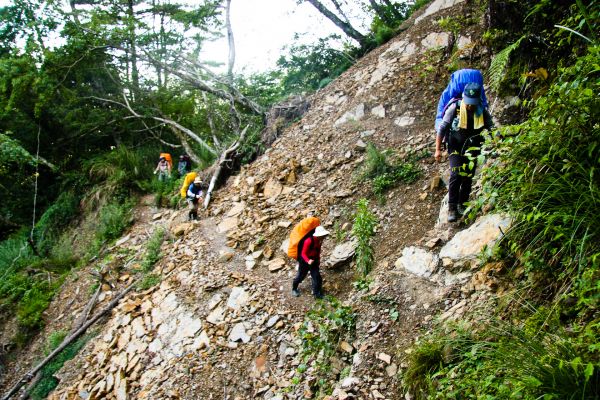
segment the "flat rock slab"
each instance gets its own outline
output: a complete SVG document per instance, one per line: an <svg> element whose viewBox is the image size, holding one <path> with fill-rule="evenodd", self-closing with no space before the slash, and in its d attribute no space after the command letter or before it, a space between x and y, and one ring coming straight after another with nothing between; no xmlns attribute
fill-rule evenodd
<svg viewBox="0 0 600 400"><path fill-rule="evenodd" d="M465 0L436 0L430 4L427 8L424 13L415 19L415 24L417 24L422 20L427 17L447 8L451 7L464 1Z"/></svg>
<svg viewBox="0 0 600 400"><path fill-rule="evenodd" d="M352 240L347 242L337 245L332 252L330 257L325 264L331 267L336 267L344 264L350 261L354 256L357 245L357 240Z"/></svg>
<svg viewBox="0 0 600 400"><path fill-rule="evenodd" d="M403 249L402 255L395 263L395 267L399 269L402 268L418 276L427 278L434 272L438 265L439 257L433 253L417 247L412 246Z"/></svg>
<svg viewBox="0 0 600 400"><path fill-rule="evenodd" d="M236 342L241 340L244 343L248 343L251 339L251 338L246 332L246 330L244 324L240 322L235 325L234 326L231 331L229 336L229 340L232 342Z"/></svg>
<svg viewBox="0 0 600 400"><path fill-rule="evenodd" d="M489 214L480 218L472 225L469 228L459 232L442 248L439 254L440 258L448 258L455 262L458 261L476 258L482 250L484 246L492 246L502 234L501 230L506 231L510 226L511 222L508 217L497 214Z"/></svg>
<svg viewBox="0 0 600 400"><path fill-rule="evenodd" d="M236 217L230 217L222 220L222 221L217 227L217 231L220 233L225 233L234 228L237 227L238 223L238 218Z"/></svg>
<svg viewBox="0 0 600 400"><path fill-rule="evenodd" d="M358 121L362 119L365 115L365 106L363 102L354 109L346 112L342 117L335 121L334 126L338 126L350 121Z"/></svg>
<svg viewBox="0 0 600 400"><path fill-rule="evenodd" d="M227 302L228 307L235 310L239 310L243 307L248 303L249 297L248 293L241 287L233 287Z"/></svg>

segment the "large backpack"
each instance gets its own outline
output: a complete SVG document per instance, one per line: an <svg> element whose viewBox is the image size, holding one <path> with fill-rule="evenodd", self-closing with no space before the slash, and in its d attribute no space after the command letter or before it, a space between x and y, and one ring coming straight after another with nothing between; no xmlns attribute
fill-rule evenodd
<svg viewBox="0 0 600 400"><path fill-rule="evenodd" d="M170 154L171 153L160 153L159 158L165 158L169 165L172 170L173 163L172 162L172 158Z"/></svg>
<svg viewBox="0 0 600 400"><path fill-rule="evenodd" d="M295 225L290 235L288 249L287 253L289 257L294 259L298 259L300 253L301 253L300 249L305 239L314 233L316 227L320 225L320 221L319 218L313 217L307 217Z"/></svg>
<svg viewBox="0 0 600 400"><path fill-rule="evenodd" d="M483 76L481 71L473 69L462 69L452 73L449 83L441 95L439 100L435 122L435 130L438 131L439 126L442 121L444 113L451 101L461 97L466 85L470 83L476 83L482 86L482 104L484 108L488 106L488 104L483 83Z"/></svg>
<svg viewBox="0 0 600 400"><path fill-rule="evenodd" d="M186 198L187 196L187 191L189 187L193 182L197 175L197 173L195 172L190 172L185 176L183 184L180 190L180 193L182 198Z"/></svg>

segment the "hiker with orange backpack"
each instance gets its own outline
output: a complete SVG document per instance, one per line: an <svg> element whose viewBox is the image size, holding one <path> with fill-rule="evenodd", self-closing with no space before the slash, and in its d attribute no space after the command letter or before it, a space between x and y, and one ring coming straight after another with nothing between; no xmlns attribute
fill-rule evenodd
<svg viewBox="0 0 600 400"><path fill-rule="evenodd" d="M323 297L322 286L322 278L320 272L320 261L321 247L323 240L330 233L320 225L308 231L302 238L297 245L297 249L298 271L292 285L292 294L296 297L301 296L298 288L299 284L304 280L310 271L312 283L312 291L315 298L319 299ZM292 239L297 227L301 226L303 222L308 222L314 224L319 224L319 219L310 216L295 227L290 242L290 247L293 247ZM289 249L287 255L291 255Z"/></svg>
<svg viewBox="0 0 600 400"><path fill-rule="evenodd" d="M160 157L156 168L154 171L154 175L158 174L157 178L158 178L159 181L165 181L171 178L171 166L169 162L167 161L166 157Z"/></svg>

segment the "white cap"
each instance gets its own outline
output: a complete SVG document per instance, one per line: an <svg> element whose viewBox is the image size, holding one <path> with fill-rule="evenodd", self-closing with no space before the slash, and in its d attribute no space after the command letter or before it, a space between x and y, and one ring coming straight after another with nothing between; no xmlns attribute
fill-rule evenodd
<svg viewBox="0 0 600 400"><path fill-rule="evenodd" d="M313 236L318 237L326 236L330 234L330 232L325 229L321 226L319 224L315 230L315 234L314 232Z"/></svg>

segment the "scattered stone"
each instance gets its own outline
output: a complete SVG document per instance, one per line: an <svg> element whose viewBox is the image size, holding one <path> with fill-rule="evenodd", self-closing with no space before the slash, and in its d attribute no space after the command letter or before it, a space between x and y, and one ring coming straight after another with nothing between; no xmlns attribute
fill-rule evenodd
<svg viewBox="0 0 600 400"><path fill-rule="evenodd" d="M431 178L429 190L432 192L436 189L438 189L441 185L441 181L442 183L441 177L438 175L435 176Z"/></svg>
<svg viewBox="0 0 600 400"><path fill-rule="evenodd" d="M275 272L285 267L285 260L284 260L281 258L277 258L268 263L268 268L270 272Z"/></svg>
<svg viewBox="0 0 600 400"><path fill-rule="evenodd" d="M402 268L418 276L427 278L434 272L437 267L439 259L437 255L417 247L412 246L403 249L402 255L395 263L395 267L399 269Z"/></svg>
<svg viewBox="0 0 600 400"><path fill-rule="evenodd" d="M373 108L372 107L371 114L372 114L377 117L381 118L385 118L386 114L385 108L383 105L379 105Z"/></svg>
<svg viewBox="0 0 600 400"><path fill-rule="evenodd" d="M340 348L344 351L350 354L354 351L354 350L353 346L346 342L347 341L342 341L340 344Z"/></svg>
<svg viewBox="0 0 600 400"><path fill-rule="evenodd" d="M227 302L227 306L231 309L235 310L239 310L243 307L248 303L249 297L248 293L241 287L234 287L231 291L230 295Z"/></svg>
<svg viewBox="0 0 600 400"><path fill-rule="evenodd" d="M394 120L394 124L400 127L404 127L408 126L413 125L415 121L415 117L409 116L404 116L402 117L397 118Z"/></svg>
<svg viewBox="0 0 600 400"><path fill-rule="evenodd" d="M221 307L217 307L207 316L206 321L214 325L218 325L224 322L224 317L225 309Z"/></svg>
<svg viewBox="0 0 600 400"><path fill-rule="evenodd" d="M357 245L356 239L352 240L338 245L336 245L329 258L324 264L332 268L337 267L343 265L348 262L354 257Z"/></svg>
<svg viewBox="0 0 600 400"><path fill-rule="evenodd" d="M270 328L274 326L279 320L280 319L279 315L275 315L270 318L269 319L266 324L268 328Z"/></svg>
<svg viewBox="0 0 600 400"><path fill-rule="evenodd" d="M248 343L251 339L251 337L246 333L246 329L243 323L237 323L232 329L230 334L229 336L229 340L233 342L236 342L241 340L243 343Z"/></svg>
<svg viewBox="0 0 600 400"><path fill-rule="evenodd" d="M283 186L276 180L272 178L271 178L266 183L264 188L263 195L268 199L277 197L283 190Z"/></svg>
<svg viewBox="0 0 600 400"><path fill-rule="evenodd" d="M394 363L389 365L386 368L386 372L388 376L389 377L393 377L397 374L398 368L398 366Z"/></svg>
<svg viewBox="0 0 600 400"><path fill-rule="evenodd" d="M173 235L177 237L181 236L188 233L193 227L193 223L181 223L174 227L172 230Z"/></svg>
<svg viewBox="0 0 600 400"><path fill-rule="evenodd" d="M479 254L484 246L492 247L500 235L510 227L510 218L497 214L487 214L480 218L472 225L467 229L458 232L440 251L439 258L449 258L455 261L476 258Z"/></svg>
<svg viewBox="0 0 600 400"><path fill-rule="evenodd" d="M280 227L284 228L288 228L292 223L291 221L287 220L286 221L282 221L278 222L277 226Z"/></svg>
<svg viewBox="0 0 600 400"><path fill-rule="evenodd" d="M361 139L359 139L355 144L354 149L361 152L365 151L367 147L367 143L366 143Z"/></svg>
<svg viewBox="0 0 600 400"><path fill-rule="evenodd" d="M156 221L162 218L163 214L164 213L156 213L152 215L152 220L155 221Z"/></svg>
<svg viewBox="0 0 600 400"><path fill-rule="evenodd" d="M245 207L245 203L241 202L237 202L239 203L233 203L233 205L226 215L226 217L234 217L239 215L244 211Z"/></svg>
<svg viewBox="0 0 600 400"><path fill-rule="evenodd" d="M391 356L387 354L382 352L383 353L379 353L377 357L379 360L383 361L387 364L390 364L391 362Z"/></svg>
<svg viewBox="0 0 600 400"><path fill-rule="evenodd" d="M238 218L236 217L227 217L229 218L224 218L221 222L217 227L217 231L220 233L225 233L238 226Z"/></svg>
<svg viewBox="0 0 600 400"><path fill-rule="evenodd" d="M364 117L365 113L365 106L363 102L354 109L343 114L343 116L334 122L334 126L338 126L350 121L359 121Z"/></svg>

